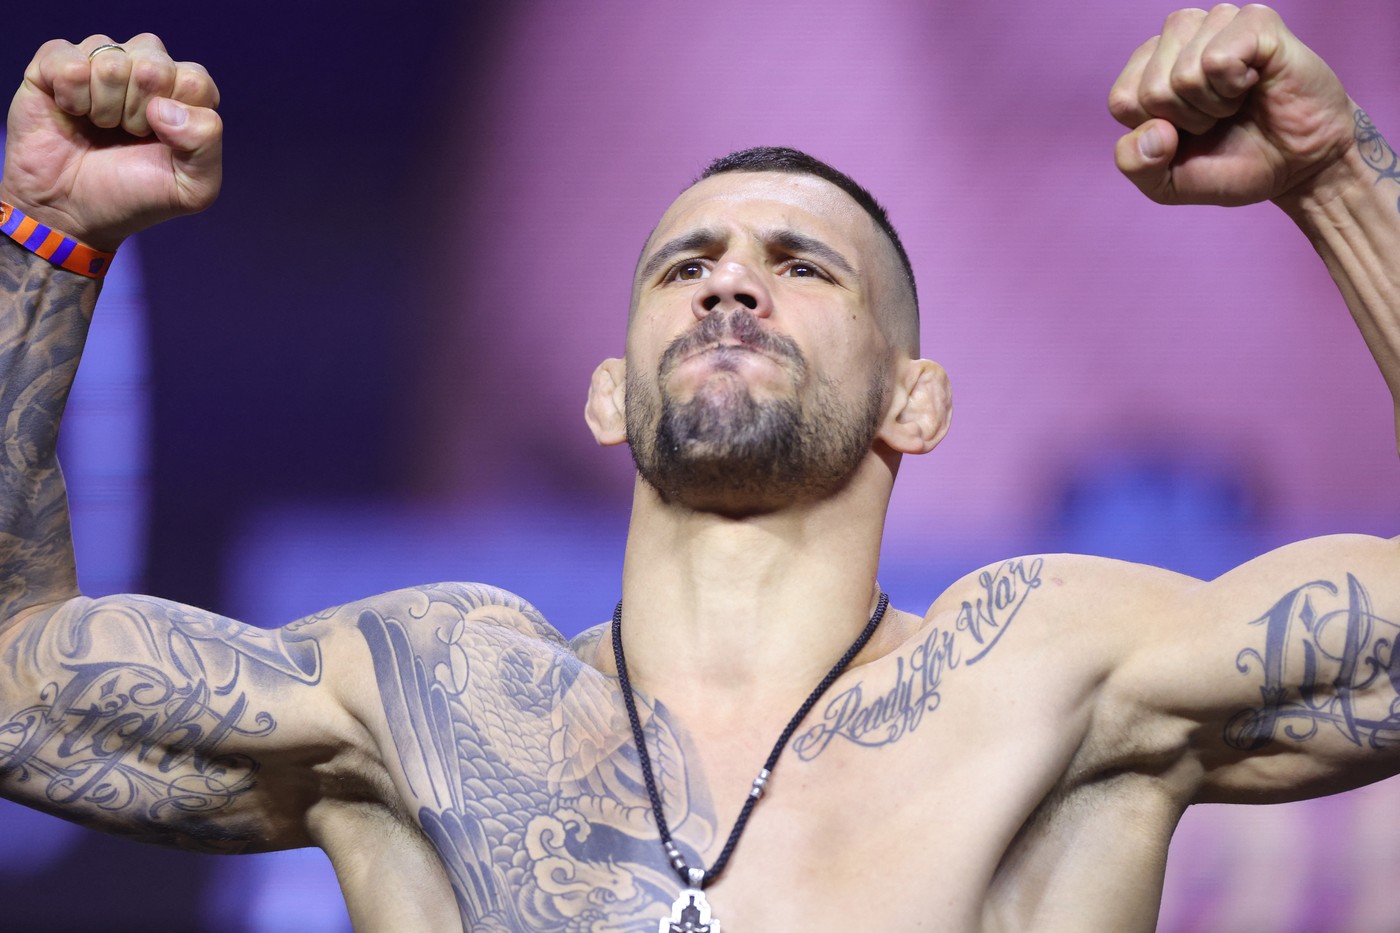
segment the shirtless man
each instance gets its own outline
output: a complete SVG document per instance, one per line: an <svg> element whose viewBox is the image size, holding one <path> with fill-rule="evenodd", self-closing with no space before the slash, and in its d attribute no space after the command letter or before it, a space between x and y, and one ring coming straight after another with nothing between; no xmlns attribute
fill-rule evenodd
<svg viewBox="0 0 1400 933"><path fill-rule="evenodd" d="M357 929L610 930L705 929L698 907L689 916L645 786L650 769L680 863L713 873L696 880L725 933L791 930L1152 930L1169 838L1192 801L1276 801L1341 791L1400 769L1399 543L1354 535L1308 540L1262 557L1212 582L1100 559L1052 554L1004 561L958 581L922 617L892 609L792 736L722 871L715 866L757 771L793 713L878 611L877 560L885 512L901 455L930 452L948 427L948 389L940 367L918 356L914 295L895 242L847 191L811 172L749 169L712 175L680 194L649 237L636 277L624 360L606 360L593 376L586 416L600 444L630 443L639 468L622 585L621 631L649 761L638 758L607 626L567 643L523 600L483 585L441 584L375 596L269 631L151 597L83 598L76 589L54 433L99 287L6 239L0 245L5 310L0 383L5 455L0 466L0 787L7 796L113 832L198 850L247 851L318 845L331 857ZM1397 158L1326 67L1265 7L1179 11L1132 56L1110 95L1113 114L1131 129L1117 144L1118 167L1153 200L1229 204L1274 200L1317 246L1396 396L1400 397L1400 222ZM208 206L219 188L218 92L201 67L171 61L156 38L142 35L116 48L102 36L42 47L14 101L0 198L19 211L102 251L140 228Z"/></svg>

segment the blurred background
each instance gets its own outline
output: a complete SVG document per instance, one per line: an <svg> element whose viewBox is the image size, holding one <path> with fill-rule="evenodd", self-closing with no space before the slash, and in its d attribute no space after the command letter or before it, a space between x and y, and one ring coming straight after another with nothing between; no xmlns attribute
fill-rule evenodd
<svg viewBox="0 0 1400 933"><path fill-rule="evenodd" d="M620 354L633 261L663 207L712 157L753 144L797 145L851 173L888 205L916 266L924 308L924 352L950 369L958 408L951 435L933 456L905 462L888 525L881 579L900 607L921 612L945 585L983 563L1025 551L1086 551L1159 564L1206 578L1297 537L1340 531L1396 534L1400 484L1388 393L1323 269L1304 240L1275 209L1157 208L1115 173L1106 91L1134 46L1159 30L1170 4L1143 0L928 2L582 2L337 4L244 2L227 15L206 4L72 0L61 5L9 4L0 33L0 72L15 82L44 38L157 31L177 57L205 62L220 84L227 130L225 195L209 213L144 233L116 261L63 436L86 592L152 591L268 626L375 591L443 579L485 580L522 593L568 635L606 618L616 597L632 475L626 450L595 448L580 416L589 373L600 358ZM326 860L316 851L228 859L171 853L101 837L0 802L0 929L336 931L349 928ZM1181 931L1392 930L1400 921L1389 893L1400 870L1399 787L1383 784L1329 801L1261 808L1198 808L1187 815L1173 848L1160 928ZM1281 0L1276 5L1393 138L1400 136L1400 100L1394 77L1400 11L1391 0Z"/></svg>

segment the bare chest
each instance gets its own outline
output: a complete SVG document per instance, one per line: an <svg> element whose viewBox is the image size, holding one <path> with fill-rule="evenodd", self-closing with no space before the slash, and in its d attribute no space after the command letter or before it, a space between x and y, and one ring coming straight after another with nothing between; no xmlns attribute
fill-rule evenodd
<svg viewBox="0 0 1400 933"><path fill-rule="evenodd" d="M932 627L898 652L844 676L812 712L787 747L721 875L705 892L723 930L836 929L964 930L982 927L986 905L1017 871L1007 857L1040 844L1026 830L1063 774L1087 723L1082 691L1062 677L1056 689L1018 690L1015 662L985 663L987 638L960 645L959 627ZM466 930L660 931L682 886L662 846L653 807L616 680L584 664L560 645L494 625L464 625L428 610L413 624L386 616L362 617L386 714L382 740L403 808L421 831L421 843L442 865ZM687 863L712 867L725 845L768 744L689 725L643 696L639 710L662 812Z"/></svg>

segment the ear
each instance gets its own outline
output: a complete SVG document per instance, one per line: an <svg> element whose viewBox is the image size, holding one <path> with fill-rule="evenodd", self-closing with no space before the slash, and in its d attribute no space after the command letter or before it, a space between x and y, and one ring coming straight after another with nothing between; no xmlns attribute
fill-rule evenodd
<svg viewBox="0 0 1400 933"><path fill-rule="evenodd" d="M896 378L890 406L878 435L889 447L900 453L921 454L931 451L946 434L951 418L951 393L947 373L940 364L924 359L903 361Z"/></svg>
<svg viewBox="0 0 1400 933"><path fill-rule="evenodd" d="M623 359L609 358L600 363L593 373L585 409L585 418L597 443L603 447L623 443L627 440L625 408L625 363Z"/></svg>

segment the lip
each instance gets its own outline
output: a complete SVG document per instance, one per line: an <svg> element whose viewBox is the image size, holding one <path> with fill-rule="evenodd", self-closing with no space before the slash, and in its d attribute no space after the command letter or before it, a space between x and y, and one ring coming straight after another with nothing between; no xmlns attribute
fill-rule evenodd
<svg viewBox="0 0 1400 933"><path fill-rule="evenodd" d="M706 354L717 352L739 351L761 356L781 366L781 362L768 353L741 342L727 342L721 341L698 348L680 359L676 364L679 365Z"/></svg>
<svg viewBox="0 0 1400 933"><path fill-rule="evenodd" d="M663 378L668 384L677 379L682 383L692 383L697 386L721 375L737 376L748 384L771 383L775 378L784 383L791 379L790 370L779 360L766 353L746 345L722 343L703 347L676 361Z"/></svg>

